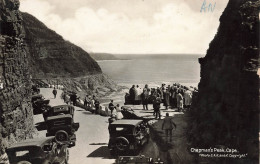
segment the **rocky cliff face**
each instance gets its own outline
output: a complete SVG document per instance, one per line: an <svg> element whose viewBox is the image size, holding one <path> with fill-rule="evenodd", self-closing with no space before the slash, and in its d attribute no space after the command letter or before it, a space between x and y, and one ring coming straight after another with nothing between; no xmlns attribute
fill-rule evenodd
<svg viewBox="0 0 260 164"><path fill-rule="evenodd" d="M23 18L23 22L25 30L26 36L25 40L28 45L30 68L33 78L44 78L67 77L75 77L102 73L101 69L94 59L91 58L88 53L79 47L65 40L59 35L55 32L46 27L44 24L31 15L27 13L22 13Z"/></svg>
<svg viewBox="0 0 260 164"><path fill-rule="evenodd" d="M225 10L220 18L220 25L217 33L210 45L205 58L198 59L201 65L201 79L199 85L199 93L196 102L196 106L193 106L193 117L191 121L190 139L195 147L203 148L216 147L216 145L222 145L222 147L227 147L239 150L239 154L247 153L246 158L237 159L226 158L222 158L215 159L219 162L236 163L258 163L258 138L259 124L258 120L259 104L258 82L259 78L257 74L259 55L259 13L260 1L252 0L230 0Z"/></svg>
<svg viewBox="0 0 260 164"><path fill-rule="evenodd" d="M5 149L10 143L32 137L32 133L34 132L33 119L32 109L30 101L31 89L31 85L30 76L28 70L28 62L27 57L28 55L25 50L26 46L24 43L24 30L22 26L22 14L18 11L19 5L19 0L0 0L0 6L1 10L0 15L1 16L0 23L0 92L0 115L1 119L0 126L0 156L4 153Z"/></svg>

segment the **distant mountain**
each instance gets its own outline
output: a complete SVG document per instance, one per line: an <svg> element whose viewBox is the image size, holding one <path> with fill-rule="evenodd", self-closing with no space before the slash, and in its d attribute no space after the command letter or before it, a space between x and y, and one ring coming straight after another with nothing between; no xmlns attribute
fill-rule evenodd
<svg viewBox="0 0 260 164"><path fill-rule="evenodd" d="M26 33L25 41L28 45L29 57L29 64L31 72L33 78L44 78L67 77L76 77L89 75L102 73L101 69L95 60L85 51L81 48L65 40L59 35L54 31L50 29L45 25L33 16L27 13L22 13L23 21L24 28Z"/></svg>
<svg viewBox="0 0 260 164"><path fill-rule="evenodd" d="M92 52L89 53L92 58L96 60L121 60L119 58L114 56L114 55L107 53L90 53Z"/></svg>

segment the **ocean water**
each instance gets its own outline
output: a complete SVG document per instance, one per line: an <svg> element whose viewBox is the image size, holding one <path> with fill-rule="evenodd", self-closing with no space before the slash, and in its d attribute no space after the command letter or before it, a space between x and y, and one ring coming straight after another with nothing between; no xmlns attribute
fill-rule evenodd
<svg viewBox="0 0 260 164"><path fill-rule="evenodd" d="M196 87L200 79L200 66L198 62L198 58L203 57L196 55L131 55L122 57L128 60L108 60L98 61L98 63L105 74L106 74L116 82L121 85L129 87L134 84L137 85L141 85L148 84L152 87L160 86L162 83L171 84L176 83L180 83L187 86L194 86Z"/></svg>

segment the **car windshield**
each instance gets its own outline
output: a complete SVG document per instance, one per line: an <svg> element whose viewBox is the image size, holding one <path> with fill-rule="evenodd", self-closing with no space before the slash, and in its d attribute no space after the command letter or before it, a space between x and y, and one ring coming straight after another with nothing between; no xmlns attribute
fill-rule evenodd
<svg viewBox="0 0 260 164"><path fill-rule="evenodd" d="M23 150L19 151L16 151L15 154L16 157L22 157L30 155L29 154L29 150Z"/></svg>
<svg viewBox="0 0 260 164"><path fill-rule="evenodd" d="M129 126L112 126L111 129L111 133L114 134L133 134L133 127Z"/></svg>
<svg viewBox="0 0 260 164"><path fill-rule="evenodd" d="M22 147L10 150L9 149L8 156L10 156L12 159L12 157L21 158L26 158L30 157L35 156L35 157L40 155L42 151L41 148L42 147L34 146L29 146L31 147L26 147L22 148Z"/></svg>

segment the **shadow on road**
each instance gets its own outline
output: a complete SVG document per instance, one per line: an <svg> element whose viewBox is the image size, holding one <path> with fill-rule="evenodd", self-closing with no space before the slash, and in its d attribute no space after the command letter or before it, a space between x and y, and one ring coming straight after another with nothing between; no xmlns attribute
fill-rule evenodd
<svg viewBox="0 0 260 164"><path fill-rule="evenodd" d="M87 157L99 157L105 159L112 159L114 158L110 155L109 151L108 146L102 146L100 147L88 155Z"/></svg>
<svg viewBox="0 0 260 164"><path fill-rule="evenodd" d="M91 145L109 145L106 143L90 143L92 144L88 144Z"/></svg>
<svg viewBox="0 0 260 164"><path fill-rule="evenodd" d="M94 114L86 111L84 111L81 113L88 115L92 115Z"/></svg>
<svg viewBox="0 0 260 164"><path fill-rule="evenodd" d="M152 111L140 111L140 113L155 113Z"/></svg>

